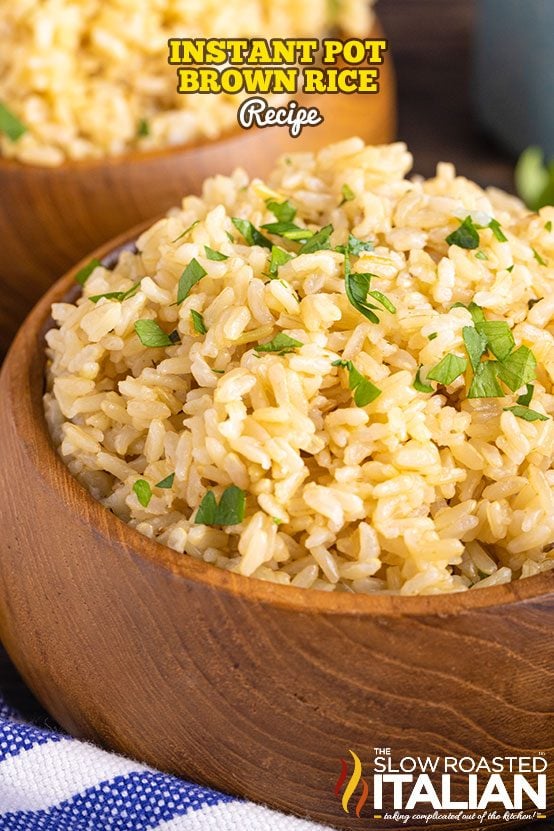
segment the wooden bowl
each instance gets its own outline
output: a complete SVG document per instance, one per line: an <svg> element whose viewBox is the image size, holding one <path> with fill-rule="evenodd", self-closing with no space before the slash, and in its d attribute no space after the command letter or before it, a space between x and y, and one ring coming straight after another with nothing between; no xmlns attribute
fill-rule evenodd
<svg viewBox="0 0 554 831"><path fill-rule="evenodd" d="M35 167L0 158L0 240L3 246L0 261L0 359L5 353L20 323L41 294L62 274L89 251L138 223L161 213L180 201L184 193L197 193L206 177L219 173L227 174L239 166L262 178L272 169L276 156L283 152L313 149L358 134L368 143L383 143L392 140L395 132L395 91L391 57L386 56L380 72L380 90L379 94L319 95L298 96L302 106L317 106L326 119L318 128L306 128L298 139L291 140L287 128L252 128L247 131L237 128L218 140L151 152L134 152L117 158L67 163L55 168ZM382 37L378 24L369 36Z"/></svg>
<svg viewBox="0 0 554 831"><path fill-rule="evenodd" d="M358 820L354 809L363 791L363 781L343 811L344 782L334 793L342 762L352 749L363 761L363 779L372 787L373 748L391 747L394 760L404 756L494 756L543 754L554 764L554 571L499 587L434 597L367 596L325 593L270 584L224 571L149 540L106 510L71 476L52 446L43 415L44 332L51 326L50 303L79 294L73 280L78 267L54 285L25 321L6 359L0 379L0 490L2 502L2 533L0 539L0 636L10 656L42 704L67 731L184 777L346 829L391 829L390 821L375 819L371 795ZM110 268L126 240L121 239L95 253ZM462 799L467 780L455 776L452 798ZM455 828L474 829L476 824L460 822ZM452 829L452 824L433 823L433 827Z"/></svg>

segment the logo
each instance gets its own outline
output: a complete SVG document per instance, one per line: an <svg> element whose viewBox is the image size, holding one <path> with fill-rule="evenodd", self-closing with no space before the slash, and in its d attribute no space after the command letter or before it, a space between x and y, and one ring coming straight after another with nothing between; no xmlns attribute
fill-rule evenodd
<svg viewBox="0 0 554 831"><path fill-rule="evenodd" d="M528 821L546 818L548 761L543 754L535 756L477 757L405 756L395 759L391 748L374 748L371 760L367 765L353 749L348 750L350 758L340 758L340 772L334 787L334 795L339 799L343 811L360 819L363 811L374 819L388 820L392 823L405 825L411 821L466 823L470 821L483 825L488 821L501 822Z"/></svg>

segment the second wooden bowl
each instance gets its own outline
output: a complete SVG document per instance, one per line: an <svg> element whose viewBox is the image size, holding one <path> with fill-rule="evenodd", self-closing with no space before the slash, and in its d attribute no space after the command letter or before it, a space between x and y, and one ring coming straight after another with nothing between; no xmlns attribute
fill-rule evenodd
<svg viewBox="0 0 554 831"><path fill-rule="evenodd" d="M2 533L0 537L0 637L22 676L52 716L71 734L99 743L173 773L301 815L347 829L396 827L373 802L374 748L390 748L393 765L403 757L452 757L538 756L554 765L554 571L503 586L447 596L409 597L332 594L265 583L223 571L148 540L97 503L70 474L52 447L43 415L44 339L51 303L76 292L73 270L53 287L32 312L17 336L0 375L0 492L2 496ZM468 776L455 775L452 782L452 800L467 800ZM124 240L95 252L110 267ZM362 762L361 777L353 777L351 749ZM486 829L518 824L499 820L485 823ZM465 831L479 826L469 819L454 826ZM436 821L432 827L452 830L451 821ZM385 789L386 809L392 795Z"/></svg>
<svg viewBox="0 0 554 831"><path fill-rule="evenodd" d="M304 106L317 106L325 117L324 123L317 128L306 128L298 139L291 139L285 127L236 129L217 140L153 152L136 152L117 158L67 163L55 168L34 167L0 159L0 239L2 250L0 262L0 361L24 317L43 292L74 263L95 247L142 221L162 213L182 199L183 194L197 193L206 177L219 173L227 174L239 166L258 176L265 176L273 167L276 156L286 151L315 150L327 144L358 134L368 143L386 143L395 136L395 91L391 57L386 56L380 72L380 90L378 94L318 95L300 96L299 103ZM369 37L382 37L377 25Z"/></svg>

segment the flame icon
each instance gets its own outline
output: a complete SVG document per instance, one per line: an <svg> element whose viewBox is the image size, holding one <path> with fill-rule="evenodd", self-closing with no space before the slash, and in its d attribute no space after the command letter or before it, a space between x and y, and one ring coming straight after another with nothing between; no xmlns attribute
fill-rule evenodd
<svg viewBox="0 0 554 831"><path fill-rule="evenodd" d="M362 783L362 791L355 808L356 817L360 818L360 814L367 801L369 789L366 781L362 777L362 765L360 759L356 753L351 750L348 750L354 762L354 766L353 771L348 781L342 796L342 807L345 812L349 814L349 802L360 782ZM334 791L335 795L339 796L342 787L347 777L348 767L346 761L341 758L341 771L337 780Z"/></svg>

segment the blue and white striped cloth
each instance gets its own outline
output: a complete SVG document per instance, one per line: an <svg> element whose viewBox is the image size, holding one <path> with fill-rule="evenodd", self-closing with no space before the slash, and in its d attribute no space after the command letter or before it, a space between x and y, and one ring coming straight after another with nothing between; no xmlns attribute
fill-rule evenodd
<svg viewBox="0 0 554 831"><path fill-rule="evenodd" d="M263 807L164 774L128 759L104 751L90 744L75 740L62 733L23 722L18 714L0 696L0 831L326 831L321 825L278 813Z"/></svg>

